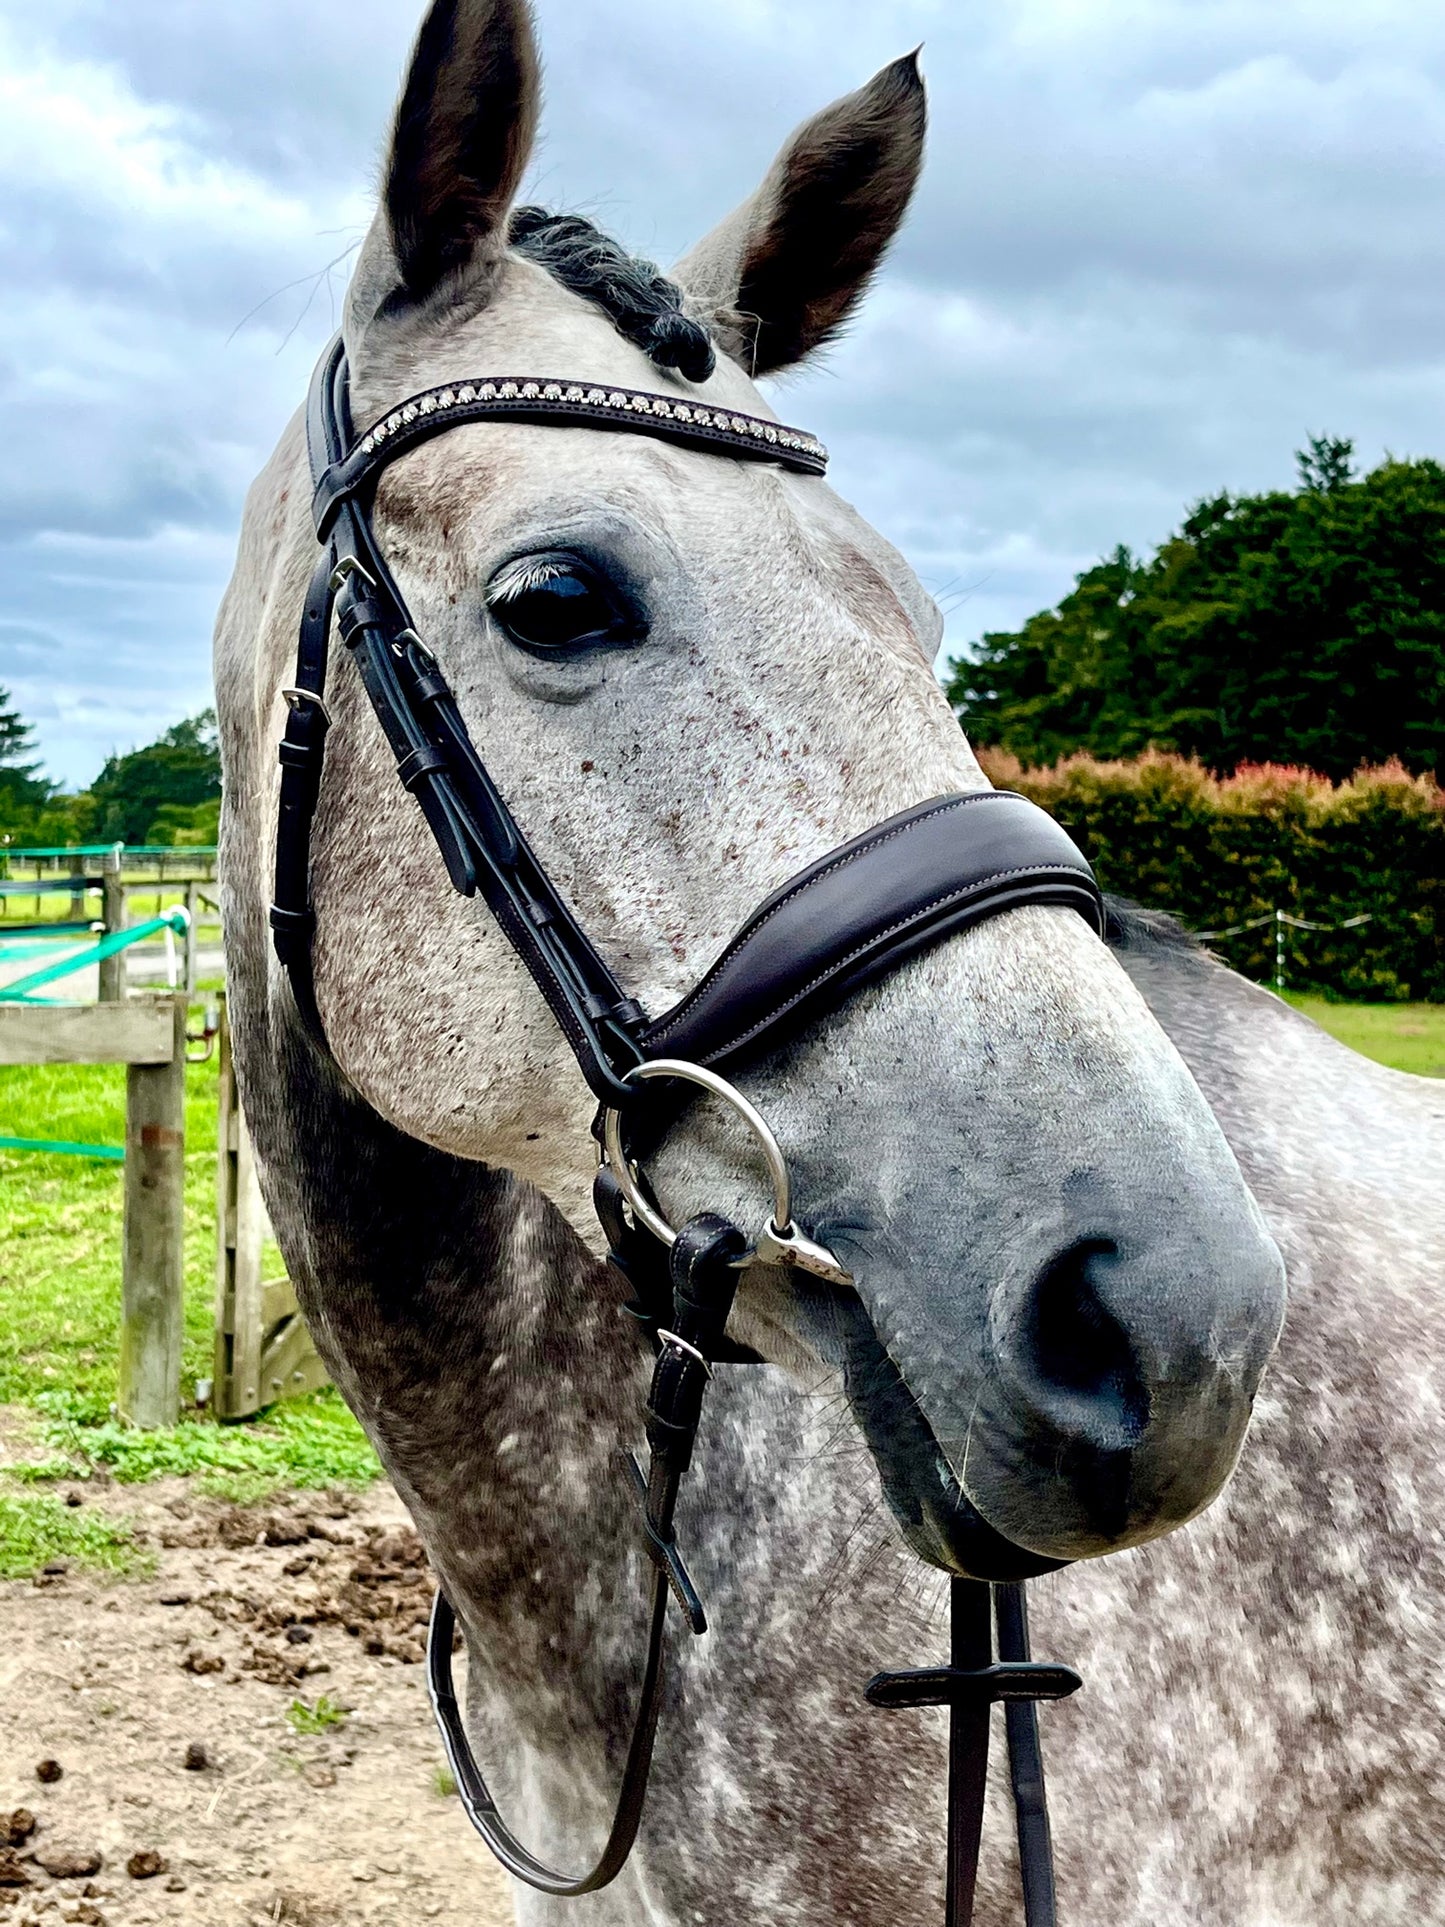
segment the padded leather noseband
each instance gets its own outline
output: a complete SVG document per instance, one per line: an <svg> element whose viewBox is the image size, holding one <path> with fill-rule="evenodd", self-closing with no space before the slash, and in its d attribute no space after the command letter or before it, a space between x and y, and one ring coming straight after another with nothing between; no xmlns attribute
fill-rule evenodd
<svg viewBox="0 0 1445 1927"><path fill-rule="evenodd" d="M929 946L1016 906L1045 903L1078 911L1102 934L1102 904L1090 867L1061 827L1029 801L1013 792L987 790L942 797L900 813L809 866L759 907L692 992L647 1029L643 1041L648 1053L715 1065L744 1051L795 1035L815 1014Z"/></svg>

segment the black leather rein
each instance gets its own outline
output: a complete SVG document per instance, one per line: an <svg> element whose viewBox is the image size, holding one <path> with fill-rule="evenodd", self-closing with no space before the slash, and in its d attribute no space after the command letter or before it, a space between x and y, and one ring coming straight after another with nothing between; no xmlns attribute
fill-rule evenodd
<svg viewBox="0 0 1445 1927"><path fill-rule="evenodd" d="M827 453L811 435L679 393L662 395L557 379L496 377L455 382L414 397L356 436L351 420L347 362L339 336L316 367L307 404L307 435L320 555L305 601L284 735L271 926L276 950L312 1038L327 1048L313 983L310 848L330 719L325 697L333 619L396 760L398 777L421 807L455 891L481 896L539 988L600 1104L631 1118L642 1099L639 1066L714 1066L796 1036L826 1007L945 938L1025 903L1071 908L1102 934L1103 906L1089 865L1055 821L1019 795L989 790L939 797L896 815L801 871L755 911L693 990L656 1019L622 986L535 854L473 745L446 676L416 630L370 524L377 480L391 460L455 425L493 421L645 433L690 449L821 476ZM695 1634L707 1620L671 1532L675 1503L690 1460L713 1363L751 1360L725 1333L740 1268L752 1255L736 1226L704 1213L663 1241L624 1207L623 1187L605 1161L595 1189L600 1220L657 1359L647 1403L648 1470L629 1463L655 1579L643 1685L613 1826L597 1865L576 1877L545 1867L505 1826L470 1749L450 1675L455 1615L438 1594L427 1655L432 1701L469 1819L516 1877L557 1896L595 1891L621 1871L640 1825L661 1696L667 1599L674 1597ZM953 1581L953 1665L918 1673L880 1675L867 1690L875 1705L951 1707L948 1927L965 1927L971 1914L992 1701L1006 1702L1028 1927L1050 1927L1055 1915L1033 1701L1073 1691L1077 1675L1029 1662L1021 1587L993 1587L999 1658L994 1664L989 1592L975 1581Z"/></svg>

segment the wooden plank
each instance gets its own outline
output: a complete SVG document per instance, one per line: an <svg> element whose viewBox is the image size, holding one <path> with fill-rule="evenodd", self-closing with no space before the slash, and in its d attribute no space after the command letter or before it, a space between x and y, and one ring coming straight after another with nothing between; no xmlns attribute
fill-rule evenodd
<svg viewBox="0 0 1445 1927"><path fill-rule="evenodd" d="M265 1220L249 1137L245 1131L237 1094L225 997L219 1001L219 1056L220 1114L218 1119L216 1329L212 1406L218 1419L238 1419L252 1414L262 1406L261 1361L264 1336L262 1262Z"/></svg>
<svg viewBox="0 0 1445 1927"><path fill-rule="evenodd" d="M181 996L156 1000L172 1029L172 1052L164 1064L132 1064L127 1073L127 1096L121 1335L118 1410L125 1421L145 1429L174 1425L178 1419L183 1322L184 1132L186 999Z"/></svg>
<svg viewBox="0 0 1445 1927"><path fill-rule="evenodd" d="M115 1003L72 1007L15 1004L0 1004L0 1065L30 1065L56 1063L117 1063L138 1066L170 1065L175 1048L173 1015L169 1005Z"/></svg>
<svg viewBox="0 0 1445 1927"><path fill-rule="evenodd" d="M198 942L197 923L199 904L197 887L195 881L188 881L186 887L186 908L188 912L188 921L184 939L185 968L184 987L188 993L194 995L196 990L198 973Z"/></svg>
<svg viewBox="0 0 1445 1927"><path fill-rule="evenodd" d="M220 1113L218 1121L216 1323L213 1409L219 1420L240 1420L277 1401L327 1384L328 1374L314 1351L288 1278L262 1278L262 1262L269 1227L257 1177L253 1150L238 1100L224 995L220 1001L219 1059Z"/></svg>
<svg viewBox="0 0 1445 1927"><path fill-rule="evenodd" d="M262 1329L269 1335L284 1321L298 1312L298 1303L289 1278L283 1277L265 1280L262 1286Z"/></svg>
<svg viewBox="0 0 1445 1927"><path fill-rule="evenodd" d="M252 1143L238 1106L238 1140L235 1165L233 1337L232 1370L238 1413L256 1411L268 1401L262 1386L261 1370L264 1335L262 1258L267 1222L256 1173Z"/></svg>

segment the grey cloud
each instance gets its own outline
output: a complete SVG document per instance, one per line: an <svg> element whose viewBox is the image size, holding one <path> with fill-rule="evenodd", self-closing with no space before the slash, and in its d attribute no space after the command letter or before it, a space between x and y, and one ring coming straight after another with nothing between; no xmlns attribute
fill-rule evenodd
<svg viewBox="0 0 1445 1927"><path fill-rule="evenodd" d="M931 161L913 218L852 338L788 384L782 407L833 444L837 484L907 551L947 609L952 647L1060 596L1075 570L1115 543L1155 541L1199 493L1282 482L1309 431L1355 433L1363 456L1423 451L1445 388L1436 235L1445 138L1445 18L1412 0L1275 0L978 0L756 0L743 10L675 0L539 0L549 90L533 194L593 213L639 249L667 262L750 190L793 124L921 39L932 98ZM73 781L205 698L209 622L226 574L242 492L301 393L340 285L323 271L363 226L378 152L421 0L62 0L43 11L0 0L0 84L10 84L0 142L0 549L6 580L0 671L40 723L50 767Z"/></svg>

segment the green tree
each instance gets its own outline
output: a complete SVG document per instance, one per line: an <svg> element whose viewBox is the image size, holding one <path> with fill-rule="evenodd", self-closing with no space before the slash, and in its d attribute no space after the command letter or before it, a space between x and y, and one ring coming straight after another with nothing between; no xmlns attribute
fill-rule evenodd
<svg viewBox="0 0 1445 1927"><path fill-rule="evenodd" d="M34 826L54 793L54 787L41 773L41 765L33 754L35 747L33 726L14 707L8 690L0 686L0 838L19 845L31 839Z"/></svg>
<svg viewBox="0 0 1445 1927"><path fill-rule="evenodd" d="M168 842L177 828L194 823L196 809L220 796L220 762L214 711L206 710L171 727L151 745L108 759L89 791L94 806L96 840L141 843L153 840L153 828Z"/></svg>
<svg viewBox="0 0 1445 1927"><path fill-rule="evenodd" d="M1318 436L1298 456L1300 488L1251 496L1219 495L1197 504L1151 559L1139 560L1122 548L1083 574L1056 609L1033 615L1017 633L992 633L951 666L950 696L969 735L1038 764L1084 748L1104 757L1128 757L1152 747L1197 756L1218 771L1249 761L1303 764L1342 779L1359 766L1398 757L1413 771L1445 770L1445 467L1433 460L1386 461L1362 479L1352 474L1350 441Z"/></svg>

